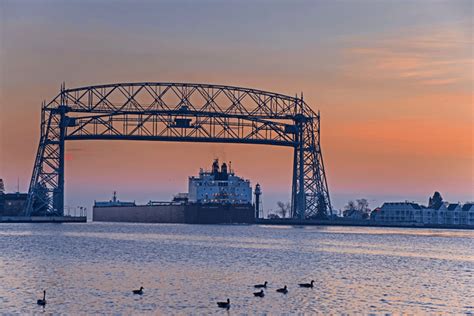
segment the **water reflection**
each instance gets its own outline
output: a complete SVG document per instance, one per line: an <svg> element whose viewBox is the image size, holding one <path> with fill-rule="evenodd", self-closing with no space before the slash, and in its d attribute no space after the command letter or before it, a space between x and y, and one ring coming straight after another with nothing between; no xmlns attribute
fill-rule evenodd
<svg viewBox="0 0 474 316"><path fill-rule="evenodd" d="M42 308L35 304L44 287L48 290L48 313L132 313L151 314L222 313L214 302L228 298L232 301L231 313L294 313L298 312L343 313L464 313L473 311L471 291L474 267L472 232L466 231L331 227L312 227L301 229L267 226L243 226L116 224L63 224L0 224L0 309L5 312L32 313L41 312ZM270 284L264 299L253 297L253 284L265 281ZM316 280L314 289L298 289L297 283L310 281ZM288 284L289 292L286 296L276 293L275 289ZM144 296L134 296L131 291L144 285Z"/></svg>

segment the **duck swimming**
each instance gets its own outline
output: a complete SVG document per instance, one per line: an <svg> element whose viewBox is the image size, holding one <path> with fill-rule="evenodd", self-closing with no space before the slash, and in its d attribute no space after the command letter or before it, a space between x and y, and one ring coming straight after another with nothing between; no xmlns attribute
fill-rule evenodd
<svg viewBox="0 0 474 316"><path fill-rule="evenodd" d="M286 284L283 288L280 288L276 290L276 292L283 293L283 294L287 294L288 292L288 290Z"/></svg>
<svg viewBox="0 0 474 316"><path fill-rule="evenodd" d="M309 288L313 288L314 286L314 282L316 281L312 280L311 281L310 283L300 283L299 285L300 287Z"/></svg>
<svg viewBox="0 0 474 316"><path fill-rule="evenodd" d="M254 294L253 292L254 296L259 297L264 297L265 295L263 289L262 290L258 292L254 292Z"/></svg>
<svg viewBox="0 0 474 316"><path fill-rule="evenodd" d="M37 304L41 306L45 306L46 304L46 300L45 298L46 294L46 290L44 290L43 293L43 299L39 299L37 300Z"/></svg>
<svg viewBox="0 0 474 316"><path fill-rule="evenodd" d="M268 283L266 280L263 284L259 284L253 286L256 288L266 288Z"/></svg>
<svg viewBox="0 0 474 316"><path fill-rule="evenodd" d="M218 307L223 308L229 309L230 307L230 299L228 298L226 302L217 302Z"/></svg>
<svg viewBox="0 0 474 316"><path fill-rule="evenodd" d="M143 289L145 288L141 287L140 288L139 290L133 290L133 294L142 295L143 293Z"/></svg>

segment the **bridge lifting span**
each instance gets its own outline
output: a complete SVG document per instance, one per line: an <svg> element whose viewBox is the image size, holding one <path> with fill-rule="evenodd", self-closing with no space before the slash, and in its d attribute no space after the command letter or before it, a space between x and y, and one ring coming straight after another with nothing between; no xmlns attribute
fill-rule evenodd
<svg viewBox="0 0 474 316"><path fill-rule="evenodd" d="M63 84L59 93L50 103L42 103L40 140L30 183L25 215L63 215L64 208L65 156L65 142L76 140L137 140L160 141L236 143L294 147L291 214L295 218L324 217L332 213L331 204L320 145L320 115L312 110L301 97L295 97L253 89L220 85L184 83L163 83L145 82L140 83L119 83L68 89Z"/></svg>

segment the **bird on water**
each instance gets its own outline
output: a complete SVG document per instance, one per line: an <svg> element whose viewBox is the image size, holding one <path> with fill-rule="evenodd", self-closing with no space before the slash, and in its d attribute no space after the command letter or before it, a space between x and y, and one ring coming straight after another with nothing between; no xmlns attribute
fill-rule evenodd
<svg viewBox="0 0 474 316"><path fill-rule="evenodd" d="M268 283L266 280L263 284L259 284L253 286L256 288L266 288Z"/></svg>
<svg viewBox="0 0 474 316"><path fill-rule="evenodd" d="M217 302L218 307L223 308L229 309L230 307L230 299L228 298L226 302Z"/></svg>
<svg viewBox="0 0 474 316"><path fill-rule="evenodd" d="M139 290L133 290L133 294L135 294L142 295L143 293L143 289L145 288L141 287L140 288Z"/></svg>
<svg viewBox="0 0 474 316"><path fill-rule="evenodd" d="M299 285L300 287L309 288L313 288L314 286L314 282L316 281L312 280L311 281L310 283L300 283Z"/></svg>
<svg viewBox="0 0 474 316"><path fill-rule="evenodd" d="M254 296L259 297L264 297L265 295L263 289L262 290L258 292L254 292L254 294L253 292Z"/></svg>
<svg viewBox="0 0 474 316"><path fill-rule="evenodd" d="M288 290L286 284L283 288L280 288L276 290L276 292L283 293L283 294L287 294L288 292Z"/></svg>
<svg viewBox="0 0 474 316"><path fill-rule="evenodd" d="M37 302L38 305L45 306L46 304L46 297L45 299L46 294L46 290L44 290L43 293L43 299L38 299Z"/></svg>

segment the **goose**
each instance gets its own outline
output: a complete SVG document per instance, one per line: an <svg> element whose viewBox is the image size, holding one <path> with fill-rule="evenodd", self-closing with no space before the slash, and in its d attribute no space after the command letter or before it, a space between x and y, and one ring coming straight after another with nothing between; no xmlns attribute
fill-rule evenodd
<svg viewBox="0 0 474 316"><path fill-rule="evenodd" d="M310 283L300 283L299 285L300 287L309 288L313 288L314 286L314 282L316 281L312 280L311 281Z"/></svg>
<svg viewBox="0 0 474 316"><path fill-rule="evenodd" d="M280 288L276 290L276 292L283 293L283 294L287 294L288 292L288 290L286 284L283 288Z"/></svg>
<svg viewBox="0 0 474 316"><path fill-rule="evenodd" d="M133 290L133 294L135 294L142 295L143 293L143 289L145 288L141 287L140 288L139 290Z"/></svg>
<svg viewBox="0 0 474 316"><path fill-rule="evenodd" d="M45 298L46 294L46 290L44 290L43 293L43 299L38 299L37 302L38 305L45 306L46 304L46 300Z"/></svg>
<svg viewBox="0 0 474 316"><path fill-rule="evenodd" d="M253 286L256 288L266 288L268 283L266 280L263 284L259 284Z"/></svg>
<svg viewBox="0 0 474 316"><path fill-rule="evenodd" d="M217 302L218 307L223 308L229 309L230 307L230 299L228 298L226 302Z"/></svg>
<svg viewBox="0 0 474 316"><path fill-rule="evenodd" d="M254 294L253 292L254 296L259 297L264 297L265 294L264 293L263 288L262 290L258 292L254 292Z"/></svg>

